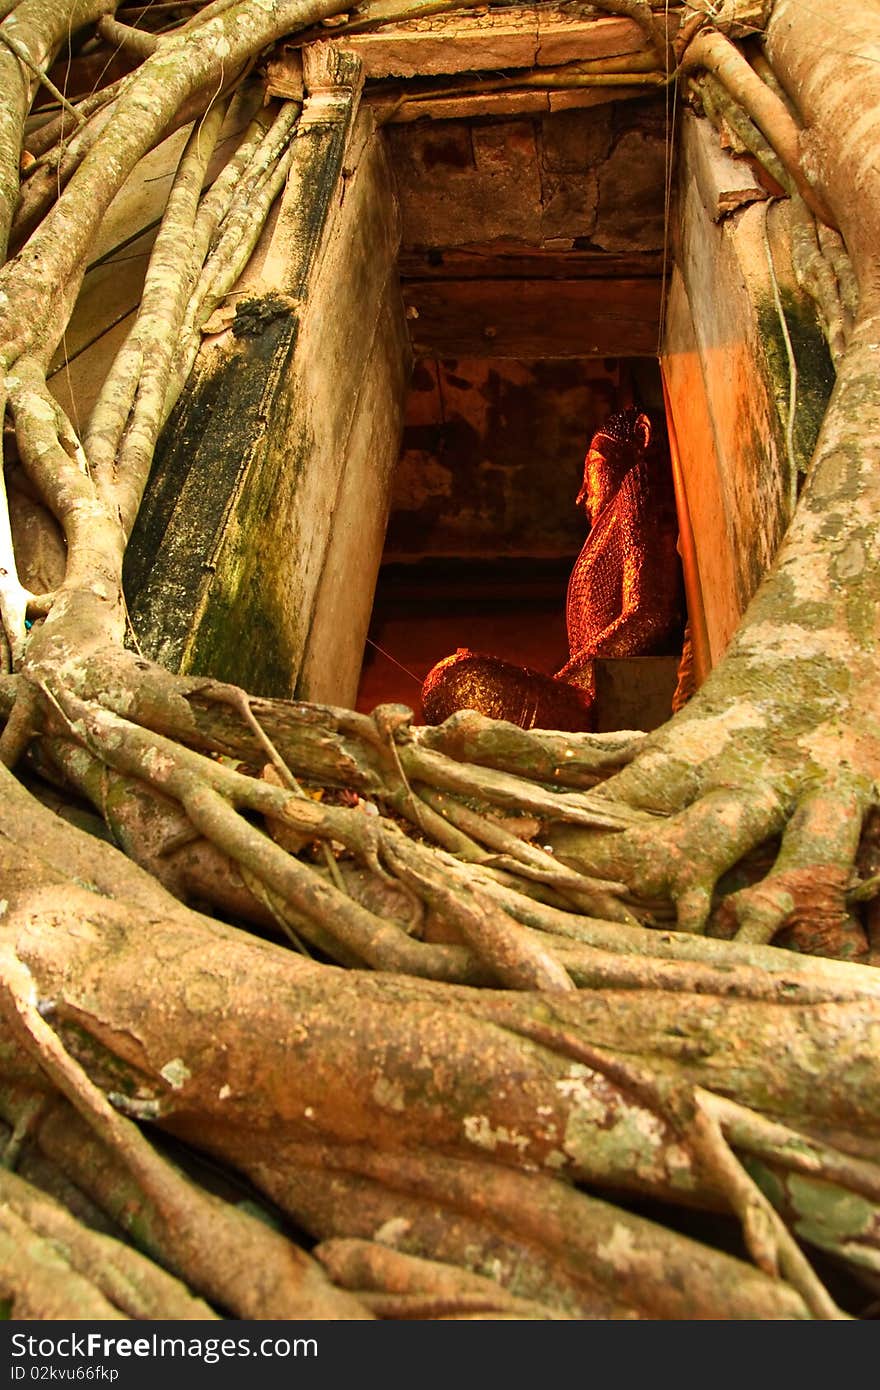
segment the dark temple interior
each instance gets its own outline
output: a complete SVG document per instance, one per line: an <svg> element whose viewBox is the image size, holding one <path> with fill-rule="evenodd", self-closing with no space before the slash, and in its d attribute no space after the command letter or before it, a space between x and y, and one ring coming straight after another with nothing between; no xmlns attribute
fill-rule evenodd
<svg viewBox="0 0 880 1390"><path fill-rule="evenodd" d="M567 662L566 595L569 576L588 531L583 508L576 506L589 440L611 414L634 404L662 423L663 395L657 358L664 249L662 138L655 104L638 102L517 121L399 126L389 132L389 149L401 203L403 244L399 265L414 359L384 550L357 700L362 711L389 700L410 705L420 718L420 683L433 664L462 646L552 675ZM661 655L602 661L597 672L596 728L654 728L669 717L681 636ZM637 170L622 168L625 154L639 156Z"/></svg>
<svg viewBox="0 0 880 1390"><path fill-rule="evenodd" d="M582 508L575 505L583 474L584 454L593 432L615 411L633 402L662 418L662 395L656 362L649 359L548 359L527 361L470 358L421 360L416 366L408 399L402 451L394 483L391 511L358 696L358 708L368 710L385 701L418 706L421 681L436 662L462 646L552 675L568 660L565 608L568 579L588 529ZM659 655L604 661L597 675L597 729L654 728L669 717L681 646Z"/></svg>

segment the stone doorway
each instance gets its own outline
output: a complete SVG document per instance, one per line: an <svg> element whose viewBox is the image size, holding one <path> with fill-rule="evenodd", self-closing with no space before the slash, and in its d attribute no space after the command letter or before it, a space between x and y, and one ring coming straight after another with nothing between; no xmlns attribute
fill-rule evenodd
<svg viewBox="0 0 880 1390"><path fill-rule="evenodd" d="M593 432L613 410L635 401L661 416L663 408L659 368L652 359L421 359L413 373L405 417L402 452L392 487L391 510L356 705L365 712L386 701L410 704L419 719L419 684L434 663L461 645L551 674L568 660L564 602L569 575L586 533L584 513L573 504L581 483L584 450ZM602 663L597 714L599 728L656 727L670 716L678 656L672 649L668 655Z"/></svg>
<svg viewBox="0 0 880 1390"><path fill-rule="evenodd" d="M414 362L404 414L402 450L392 479L388 526L356 703L365 711L386 700L418 706L420 680L436 660L463 645L550 673L566 661L565 598L568 576L586 534L583 512L576 508L586 443L610 413L636 402L662 418L664 407L657 357L664 267L665 134L663 102L653 98L522 116L391 124L385 134L401 216L400 277ZM631 699L608 698L604 723L654 727L668 717L676 662L654 660L626 682Z"/></svg>

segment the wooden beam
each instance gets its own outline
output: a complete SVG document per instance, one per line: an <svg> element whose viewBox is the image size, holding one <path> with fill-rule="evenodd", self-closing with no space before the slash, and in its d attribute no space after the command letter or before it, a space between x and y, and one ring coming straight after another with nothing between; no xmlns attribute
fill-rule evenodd
<svg viewBox="0 0 880 1390"><path fill-rule="evenodd" d="M408 248L402 251L398 263L402 280L536 280L623 279L656 278L662 274L663 256L661 251L619 253L590 249L580 249L567 238L563 244L540 247L528 247L519 242L500 242L419 250Z"/></svg>
<svg viewBox="0 0 880 1390"><path fill-rule="evenodd" d="M649 356L656 355L663 280L658 277L622 280L580 280L412 281L403 286L414 353L419 356L536 357Z"/></svg>

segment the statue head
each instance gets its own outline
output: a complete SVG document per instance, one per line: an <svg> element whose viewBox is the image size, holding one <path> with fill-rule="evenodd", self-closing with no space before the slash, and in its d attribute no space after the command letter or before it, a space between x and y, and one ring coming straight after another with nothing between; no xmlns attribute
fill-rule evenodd
<svg viewBox="0 0 880 1390"><path fill-rule="evenodd" d="M647 415L634 407L610 416L592 438L585 458L583 483L576 500L577 505L583 504L590 523L594 523L599 514L616 493L625 476L647 450L651 441L652 431L651 423Z"/></svg>

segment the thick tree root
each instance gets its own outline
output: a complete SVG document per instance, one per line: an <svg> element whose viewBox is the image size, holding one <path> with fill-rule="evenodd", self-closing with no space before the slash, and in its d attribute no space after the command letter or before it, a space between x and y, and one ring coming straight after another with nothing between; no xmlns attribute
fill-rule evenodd
<svg viewBox="0 0 880 1390"><path fill-rule="evenodd" d="M880 508L876 147L865 137L840 159L822 131L880 131L875 89L861 69L845 85L829 79L822 43L794 43L793 0L775 0L766 48L811 132L800 130L775 75L765 83L724 36L686 23L677 49L687 68L709 68L748 114L731 118L755 150L840 234L804 227L802 263L825 307L840 378L787 540L721 667L672 725L650 737L529 734L466 714L433 731L414 730L400 706L365 715L252 698L213 681L175 678L123 651L122 558L162 422L190 366L200 323L239 272L285 171L296 108L250 126L208 196L200 196L225 86L277 37L339 9L331 2L221 0L169 41L121 39L154 53L26 188L19 228L52 205L21 256L2 271L2 363L22 466L65 536L65 575L50 595L32 595L19 579L0 496L0 660L18 673L0 680L0 785L2 1110L12 1130L6 1156L40 1172L40 1149L147 1251L81 1230L15 1178L1 1179L0 1290L18 1316L465 1317L840 1317L796 1237L871 1279L880 1268L880 1087L877 1074L878 976L854 966L773 951L774 938L806 951L860 959L876 931L877 671L875 519ZM134 332L110 375L82 444L46 387L46 366L64 333L97 223L133 166L166 132L208 106L177 173ZM18 194L18 158L31 84L65 31L98 16L92 0L18 7L32 29L25 68L0 55L11 98L0 109L0 233L4 242ZM81 837L31 800L9 773L24 758L87 798L127 850L172 890L350 968L340 972L196 914L106 844ZM183 1175L134 1123L156 1123L239 1169L309 1233L337 1284L294 1242ZM577 1190L576 1184L730 1215L756 1266ZM600 8L634 18L671 69L666 28L642 0L610 0ZM832 5L859 44L863 16ZM807 139L815 143L808 180L800 155ZM798 6L798 25L828 22ZM737 6L718 16L735 34Z"/></svg>
<svg viewBox="0 0 880 1390"><path fill-rule="evenodd" d="M142 1201L149 1203L153 1220L162 1233L160 1242L173 1253L173 1265L184 1270L188 1280L240 1316L295 1318L302 1317L353 1318L369 1316L352 1300L334 1294L311 1261L301 1251L251 1217L198 1191L154 1151L132 1122L118 1113L79 1065L63 1048L37 1008L34 982L6 942L0 948L0 1008L12 1030L49 1079L101 1137L99 1143L120 1160L134 1181Z"/></svg>
<svg viewBox="0 0 880 1390"><path fill-rule="evenodd" d="M32 1248L35 1266L41 1241L68 1267L60 1276L53 1270L49 1281L56 1297L60 1288L72 1294L71 1277L77 1275L105 1299L110 1310L99 1313L79 1312L78 1316L107 1317L125 1316L140 1319L202 1319L216 1317L207 1303L191 1296L185 1286L136 1251L110 1237L87 1229L59 1204L11 1172L0 1172L0 1224L7 1239L15 1239L16 1233L26 1248ZM9 1282L8 1271L3 1296L12 1300L14 1317L49 1317L53 1314L21 1302L21 1281Z"/></svg>
<svg viewBox="0 0 880 1390"><path fill-rule="evenodd" d="M331 1239L318 1245L313 1253L337 1285L349 1289L379 1316L398 1318L459 1318L477 1315L523 1319L565 1319L567 1315L558 1309L509 1294L497 1282L454 1266L405 1254L387 1245L361 1239Z"/></svg>
<svg viewBox="0 0 880 1390"><path fill-rule="evenodd" d="M856 1113L862 1142L880 1130L869 1036L880 990L872 972L825 961L809 966L820 973L801 995L795 982L807 963L773 950L680 938L682 942L792 964L774 1003L767 974L718 970L716 996L633 988L545 993L459 990L434 982L327 970L197 917L166 898L166 930L154 912L148 938L126 906L66 888L64 911L48 888L42 901L30 886L10 906L6 931L28 976L7 956L6 978L20 1019L26 977L50 1006L54 1027L103 1087L131 1095L126 1104L240 1169L315 1237L371 1238L384 1222L416 1234L397 1245L406 1253L446 1262L486 1276L496 1247L523 1273L507 1292L568 1316L716 1316L756 1316L803 1316L789 1281L801 1288L814 1316L834 1315L814 1280L786 1253L789 1280L750 1288L745 1267L617 1210L593 1207L569 1186L572 1179L710 1206L739 1202L743 1176L729 1189L707 1161L687 1119L703 1090L736 1094L742 1108L716 1112L726 1139L781 1191L787 1220L814 1225L828 1193L859 1194L847 1241L822 1229L820 1243L870 1261L880 1170L838 1148L803 1140L799 1125L842 1129ZM93 1081L59 1051L47 1024L29 1012L31 1079L45 1069L89 1115L101 1112L101 1141L54 1110L31 1121L40 1145L71 1172L117 1219L134 1209L139 1229L152 1231L152 1248L216 1306L240 1308L240 1316L265 1316L267 1292L241 1302L242 1256L226 1265L232 1289L215 1285L217 1262L199 1264L198 1245L175 1238L183 1202L190 1227L204 1201L131 1138L131 1121L104 1110ZM432 1309L445 1316L484 1315L487 1308L447 1301L448 1285L424 1290L408 1304L377 1301L375 1314L399 1316ZM611 1232L634 1222L622 1259L605 1260ZM213 1252L230 1213L214 1198L208 1219ZM813 1058L835 1056L836 1068L817 1098ZM697 1269L714 1302L675 1271ZM635 1248L665 1272L657 1288ZM106 931L114 936L113 969L108 975ZM663 1290L671 1282L684 1290L677 1304ZM161 1006L144 982L161 980ZM237 1026L243 1009L249 1021L246 1041ZM51 934L40 927L49 909ZM643 932L659 949L663 937Z"/></svg>
<svg viewBox="0 0 880 1390"><path fill-rule="evenodd" d="M52 1243L43 1239L10 1207L0 1212L0 1297L7 1312L18 1319L78 1319L111 1320L125 1317L103 1292L71 1265L54 1247Z"/></svg>

